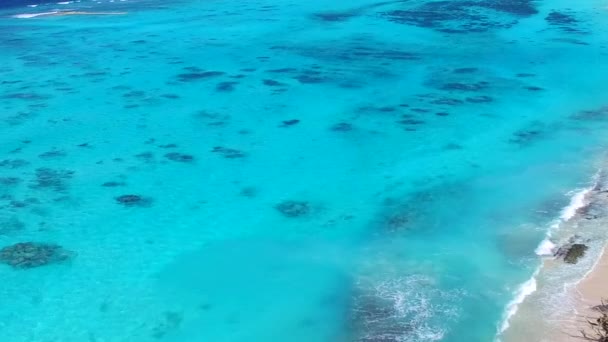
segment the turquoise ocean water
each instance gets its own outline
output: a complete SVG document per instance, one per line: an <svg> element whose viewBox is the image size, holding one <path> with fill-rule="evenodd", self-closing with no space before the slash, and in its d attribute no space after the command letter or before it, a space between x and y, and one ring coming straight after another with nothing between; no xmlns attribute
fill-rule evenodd
<svg viewBox="0 0 608 342"><path fill-rule="evenodd" d="M589 185L608 142L608 48L608 12L605 1L523 0L387 1L320 1L130 0L38 4L16 1L0 2L0 247L28 241L57 244L74 253L70 261L22 270L0 264L0 340L9 342L272 341L493 341L505 318L505 308L540 263L534 251L575 190ZM70 10L127 13L119 15L31 16L27 14ZM124 195L138 195L141 201L125 205L116 199Z"/></svg>

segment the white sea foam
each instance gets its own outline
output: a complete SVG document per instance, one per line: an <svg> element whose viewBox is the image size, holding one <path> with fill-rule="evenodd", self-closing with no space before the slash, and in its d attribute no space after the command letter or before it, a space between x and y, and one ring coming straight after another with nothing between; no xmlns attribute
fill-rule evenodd
<svg viewBox="0 0 608 342"><path fill-rule="evenodd" d="M552 233L559 228L560 224L568 221L574 217L579 209L582 208L588 204L588 194L592 191L593 187L588 187L575 191L571 197L570 202L567 206L563 208L558 219L553 222L547 232L546 238L541 242L535 250L535 253L540 256L552 256L556 246L554 242L552 242L551 237Z"/></svg>
<svg viewBox="0 0 608 342"><path fill-rule="evenodd" d="M38 6L39 5L34 4L32 5L27 5L27 7L34 8Z"/></svg>
<svg viewBox="0 0 608 342"><path fill-rule="evenodd" d="M563 209L560 216L560 219L565 222L573 218L576 214L578 210L588 204L587 201L587 196L592 190L591 186L590 188L585 188L575 192L571 199L570 204Z"/></svg>
<svg viewBox="0 0 608 342"><path fill-rule="evenodd" d="M535 253L540 256L552 256L556 247L556 244L551 241L550 238L546 238L541 242L537 248L536 247Z"/></svg>
<svg viewBox="0 0 608 342"><path fill-rule="evenodd" d="M524 301L526 297L535 292L537 288L536 278L541 268L538 268L534 273L532 277L525 282L515 291L515 295L513 300L507 305L505 312L503 321L499 329L499 334L503 332L510 327L510 320L517 312L519 305Z"/></svg>
<svg viewBox="0 0 608 342"><path fill-rule="evenodd" d="M65 5L73 3L72 1L64 1L62 2L58 2L57 4L61 5Z"/></svg>
<svg viewBox="0 0 608 342"><path fill-rule="evenodd" d="M431 323L432 319L441 316L444 322L457 316L455 303L462 294L458 291L452 292L443 292L436 288L436 284L431 278L420 275L415 275L407 277L392 279L380 282L374 286L374 295L388 303L392 303L396 316L373 318L381 320L394 320L407 323L413 328L403 336L390 336L400 341L438 341L444 338L445 334L444 328ZM442 298L441 302L434 303L432 298L436 296ZM369 323L378 324L377 320ZM371 333L379 333L372 330Z"/></svg>
<svg viewBox="0 0 608 342"><path fill-rule="evenodd" d="M26 19L38 17L38 16L51 15L58 13L58 11L55 11L51 12L33 13L26 13L14 15L12 16L13 18Z"/></svg>

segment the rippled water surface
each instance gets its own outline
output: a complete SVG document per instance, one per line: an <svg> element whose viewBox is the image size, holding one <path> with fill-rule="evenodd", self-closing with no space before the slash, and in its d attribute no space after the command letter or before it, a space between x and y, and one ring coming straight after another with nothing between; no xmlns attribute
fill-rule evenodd
<svg viewBox="0 0 608 342"><path fill-rule="evenodd" d="M0 340L9 342L272 341L493 341L518 286L530 277L540 262L533 252L575 188L588 186L596 167L593 162L607 144L608 12L603 1L480 0L464 1L319 1L132 0L128 1L35 4L28 1L3 2L0 17L0 248L33 241L32 250L13 248L0 253ZM26 15L60 11L101 12L117 14L46 16Z"/></svg>

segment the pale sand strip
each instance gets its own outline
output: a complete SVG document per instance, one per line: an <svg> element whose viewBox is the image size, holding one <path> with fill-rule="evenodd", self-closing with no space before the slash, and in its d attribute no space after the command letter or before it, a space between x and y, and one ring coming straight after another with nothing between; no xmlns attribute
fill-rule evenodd
<svg viewBox="0 0 608 342"><path fill-rule="evenodd" d="M589 332L587 321L598 317L599 311L592 309L602 304L602 300L608 300L608 246L606 244L599 259L592 269L573 289L577 300L576 310L575 314L570 321L562 325L567 331L563 341L582 341L581 336L581 331Z"/></svg>
<svg viewBox="0 0 608 342"><path fill-rule="evenodd" d="M608 248L605 246L600 258L591 271L587 275L576 287L576 291L578 292L581 306L586 307L592 307L601 304L602 299L608 299Z"/></svg>

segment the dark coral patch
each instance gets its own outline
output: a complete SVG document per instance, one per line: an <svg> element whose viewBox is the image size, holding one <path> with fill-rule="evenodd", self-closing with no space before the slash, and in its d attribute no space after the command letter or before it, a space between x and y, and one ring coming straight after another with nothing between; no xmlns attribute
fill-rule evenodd
<svg viewBox="0 0 608 342"><path fill-rule="evenodd" d="M284 217L294 218L304 216L310 213L311 209L309 203L302 201L287 200L275 205L275 209L281 213Z"/></svg>
<svg viewBox="0 0 608 342"><path fill-rule="evenodd" d="M574 13L569 13L563 12L553 11L549 13L545 19L549 24L558 28L562 31L568 33L586 33L586 31L582 30L578 27L581 22L575 17Z"/></svg>
<svg viewBox="0 0 608 342"><path fill-rule="evenodd" d="M474 103L486 103L493 102L494 100L492 97L488 96L483 96L483 95L481 96L467 97L466 100L467 102Z"/></svg>
<svg viewBox="0 0 608 342"><path fill-rule="evenodd" d="M30 101L36 101L45 100L51 98L51 96L34 93L9 93L11 94L6 94L2 96L0 96L0 98L5 99L16 99Z"/></svg>
<svg viewBox="0 0 608 342"><path fill-rule="evenodd" d="M15 268L24 269L32 268L50 264L63 262L69 260L73 255L73 253L64 249L60 246L55 244L51 244L31 242L24 242L5 247L0 250L0 262L7 264Z"/></svg>
<svg viewBox="0 0 608 342"><path fill-rule="evenodd" d="M410 224L410 217L405 213L397 213L395 214L390 216L386 218L386 220L384 224L387 229L391 232L407 229L408 224Z"/></svg>
<svg viewBox="0 0 608 342"><path fill-rule="evenodd" d="M453 73L460 74L468 74L477 72L479 70L478 68L468 67L466 68L458 68L453 70Z"/></svg>
<svg viewBox="0 0 608 342"><path fill-rule="evenodd" d="M146 96L146 93L143 91L132 90L132 91L127 92L122 95L123 98L142 98Z"/></svg>
<svg viewBox="0 0 608 342"><path fill-rule="evenodd" d="M64 157L67 155L64 151L58 150L55 150L51 151L45 152L39 155L38 157L42 159L52 159L57 158Z"/></svg>
<svg viewBox="0 0 608 342"><path fill-rule="evenodd" d="M427 28L446 33L460 33L483 32L494 29L508 28L514 25L519 18L532 16L538 12L534 6L534 0L455 0L453 1L433 1L425 2L415 7L381 13L384 17L393 22Z"/></svg>
<svg viewBox="0 0 608 342"><path fill-rule="evenodd" d="M258 192L259 192L257 188L253 187L243 187L239 193L239 194L245 197L252 198L257 196Z"/></svg>
<svg viewBox="0 0 608 342"><path fill-rule="evenodd" d="M224 72L216 71L208 71L206 72L200 72L186 73L178 74L177 77L180 82L189 82L209 79L212 78L221 76L225 74Z"/></svg>
<svg viewBox="0 0 608 342"><path fill-rule="evenodd" d="M170 160L177 162L188 163L194 162L195 159L194 156L186 154L176 152L173 152L165 154L165 157Z"/></svg>
<svg viewBox="0 0 608 342"><path fill-rule="evenodd" d="M298 71L298 69L294 68L281 68L279 69L275 69L267 70L267 72L274 73L292 73Z"/></svg>
<svg viewBox="0 0 608 342"><path fill-rule="evenodd" d="M348 12L325 12L321 13L317 13L313 15L313 19L314 18L318 20L328 22L340 22L345 21L357 15L356 13Z"/></svg>
<svg viewBox="0 0 608 342"><path fill-rule="evenodd" d="M36 177L34 183L29 187L36 189L51 189L57 191L62 191L66 189L67 185L66 181L73 177L74 172L67 170L44 168L36 169Z"/></svg>
<svg viewBox="0 0 608 342"><path fill-rule="evenodd" d="M264 85L273 87L280 86L284 86L285 84L274 80L268 79L264 79L263 82Z"/></svg>
<svg viewBox="0 0 608 342"><path fill-rule="evenodd" d="M487 82L467 83L460 83L455 82L451 83L447 83L441 86L440 88L441 90L454 91L479 91L487 88L488 84Z"/></svg>
<svg viewBox="0 0 608 342"><path fill-rule="evenodd" d="M227 82L221 82L217 84L215 88L217 92L230 92L234 91L235 87L238 83L239 82L231 82L225 81Z"/></svg>
<svg viewBox="0 0 608 342"><path fill-rule="evenodd" d="M361 6L354 8L348 10L342 11L321 12L313 14L313 19L320 21L327 22L342 22L358 16L364 15L368 11L382 6L389 5L395 3L401 2L403 0L391 0L387 1L382 1Z"/></svg>
<svg viewBox="0 0 608 342"><path fill-rule="evenodd" d="M528 86L524 87L524 88L530 91L536 92L543 91L544 89L540 87L536 86Z"/></svg>
<svg viewBox="0 0 608 342"><path fill-rule="evenodd" d="M430 110L429 109L417 108L411 108L413 109L409 109L413 112L417 113L421 113L421 114L430 112Z"/></svg>
<svg viewBox="0 0 608 342"><path fill-rule="evenodd" d="M353 129L353 125L349 123L343 122L332 125L330 128L331 131L340 132L345 132L352 131Z"/></svg>
<svg viewBox="0 0 608 342"><path fill-rule="evenodd" d="M299 75L294 77L296 80L303 84L317 84L324 83L328 81L328 79L320 76L308 75Z"/></svg>
<svg viewBox="0 0 608 342"><path fill-rule="evenodd" d="M398 121L399 124L408 125L421 125L425 123L425 121L416 119L406 119Z"/></svg>
<svg viewBox="0 0 608 342"><path fill-rule="evenodd" d="M542 137L543 133L541 130L530 129L528 130L522 130L518 131L513 134L513 138L510 139L510 142L516 144L523 146L527 145L537 140Z"/></svg>
<svg viewBox="0 0 608 342"><path fill-rule="evenodd" d="M152 162L154 159L154 154L151 152L143 152L136 155L134 156L138 159L147 162Z"/></svg>
<svg viewBox="0 0 608 342"><path fill-rule="evenodd" d="M116 201L120 204L127 207L148 207L152 205L153 200L150 198L132 194L128 194L126 195L122 195L115 198Z"/></svg>
<svg viewBox="0 0 608 342"><path fill-rule="evenodd" d="M439 98L431 101L432 104L445 105L453 106L455 105L459 105L464 103L465 102L459 99L451 98L443 97L445 98Z"/></svg>
<svg viewBox="0 0 608 342"><path fill-rule="evenodd" d="M291 120L286 120L281 123L280 127L287 127L295 125L299 123L301 121L297 119L293 119Z"/></svg>
<svg viewBox="0 0 608 342"><path fill-rule="evenodd" d="M398 108L393 106L382 106L378 107L374 106L362 106L357 108L357 111L363 113L389 113L396 112Z"/></svg>
<svg viewBox="0 0 608 342"><path fill-rule="evenodd" d="M239 150L235 149L218 146L217 146L212 149L212 153L217 153L222 155L224 158L231 159L243 158L247 155L245 153Z"/></svg>
<svg viewBox="0 0 608 342"><path fill-rule="evenodd" d="M125 182L113 181L109 181L102 184L103 187L121 187L126 185L126 183Z"/></svg>

